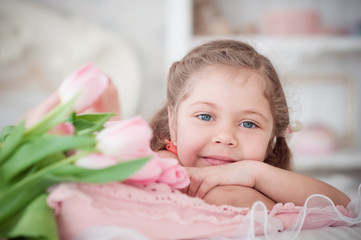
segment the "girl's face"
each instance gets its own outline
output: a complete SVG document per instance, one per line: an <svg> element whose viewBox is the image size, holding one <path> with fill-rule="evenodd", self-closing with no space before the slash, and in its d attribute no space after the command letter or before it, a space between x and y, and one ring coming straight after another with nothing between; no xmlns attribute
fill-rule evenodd
<svg viewBox="0 0 361 240"><path fill-rule="evenodd" d="M203 167L213 165L227 164L236 161L249 160L264 161L267 149L272 133L273 123L273 119L268 102L264 95L263 77L254 71L245 69L236 69L235 67L219 66L208 66L191 76L192 86L190 96L180 103L175 119L170 116L171 121L176 120L175 128L171 127L172 140L177 142L178 156L182 165L188 167Z"/></svg>

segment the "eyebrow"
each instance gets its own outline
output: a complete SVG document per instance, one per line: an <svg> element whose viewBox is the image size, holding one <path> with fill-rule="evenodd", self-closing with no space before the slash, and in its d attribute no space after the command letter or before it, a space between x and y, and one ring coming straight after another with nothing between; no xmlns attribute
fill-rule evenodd
<svg viewBox="0 0 361 240"><path fill-rule="evenodd" d="M248 110L244 110L239 112L242 114L251 114L259 116L266 121L269 121L269 119L264 115L260 112L255 110L250 109ZM193 103L189 106L200 105L207 105L211 107L217 107L217 105L213 103L204 101L198 101Z"/></svg>
<svg viewBox="0 0 361 240"><path fill-rule="evenodd" d="M249 110L245 110L240 112L243 112L241 113L248 114L252 114L257 115L264 119L265 121L269 121L269 119L260 112L259 111Z"/></svg>
<svg viewBox="0 0 361 240"><path fill-rule="evenodd" d="M189 106L200 105L207 105L212 107L216 107L216 104L210 102L202 101L198 101L193 103Z"/></svg>

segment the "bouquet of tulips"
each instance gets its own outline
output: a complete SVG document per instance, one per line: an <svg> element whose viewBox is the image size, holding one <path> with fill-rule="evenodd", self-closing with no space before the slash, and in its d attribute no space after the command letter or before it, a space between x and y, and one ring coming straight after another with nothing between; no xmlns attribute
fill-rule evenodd
<svg viewBox="0 0 361 240"><path fill-rule="evenodd" d="M189 184L189 179L185 171L175 159L162 159L150 149L151 129L140 116L125 120L111 121L114 113L82 113L91 107L104 93L110 83L110 79L93 65L86 65L64 80L58 91L59 101L53 108L31 126L24 121L15 126L6 126L1 130L0 139L0 238L49 239L58 239L58 235L54 213L46 204L47 195L51 186L64 182L103 183L115 181L126 181L132 183L142 183L163 182L174 188L183 188Z"/></svg>

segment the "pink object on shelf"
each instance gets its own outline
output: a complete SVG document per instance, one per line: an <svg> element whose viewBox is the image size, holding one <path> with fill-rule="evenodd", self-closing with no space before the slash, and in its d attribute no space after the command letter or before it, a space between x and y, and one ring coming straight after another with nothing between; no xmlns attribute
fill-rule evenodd
<svg viewBox="0 0 361 240"><path fill-rule="evenodd" d="M316 34L320 32L320 17L318 11L310 9L281 9L277 10L269 10L264 13L262 25L262 33L272 35L301 35Z"/></svg>
<svg viewBox="0 0 361 240"><path fill-rule="evenodd" d="M295 135L293 139L292 138L295 153L303 155L322 155L329 154L336 151L338 147L337 139L335 135L331 130L326 127L320 125L311 126L306 128Z"/></svg>

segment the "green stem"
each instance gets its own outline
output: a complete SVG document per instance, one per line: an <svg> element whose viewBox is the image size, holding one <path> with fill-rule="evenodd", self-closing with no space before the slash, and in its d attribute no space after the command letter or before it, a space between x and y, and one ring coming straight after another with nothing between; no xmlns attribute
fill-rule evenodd
<svg viewBox="0 0 361 240"><path fill-rule="evenodd" d="M58 162L47 167L42 169L39 171L15 184L15 186L14 186L5 193L4 192L4 196L12 191L13 191L19 188L23 185L39 177L48 172L66 164L72 163L73 162L80 158L89 154L90 153L98 151L99 150L93 149L91 150L85 151L76 155L66 158Z"/></svg>
<svg viewBox="0 0 361 240"><path fill-rule="evenodd" d="M66 116L71 110L75 100L75 96L73 99L68 102L64 103L61 103L52 109L42 118L33 126L26 130L25 134L24 135L25 137L30 136L30 135L36 133L34 134L41 133L47 131L53 127L54 126L63 121Z"/></svg>

